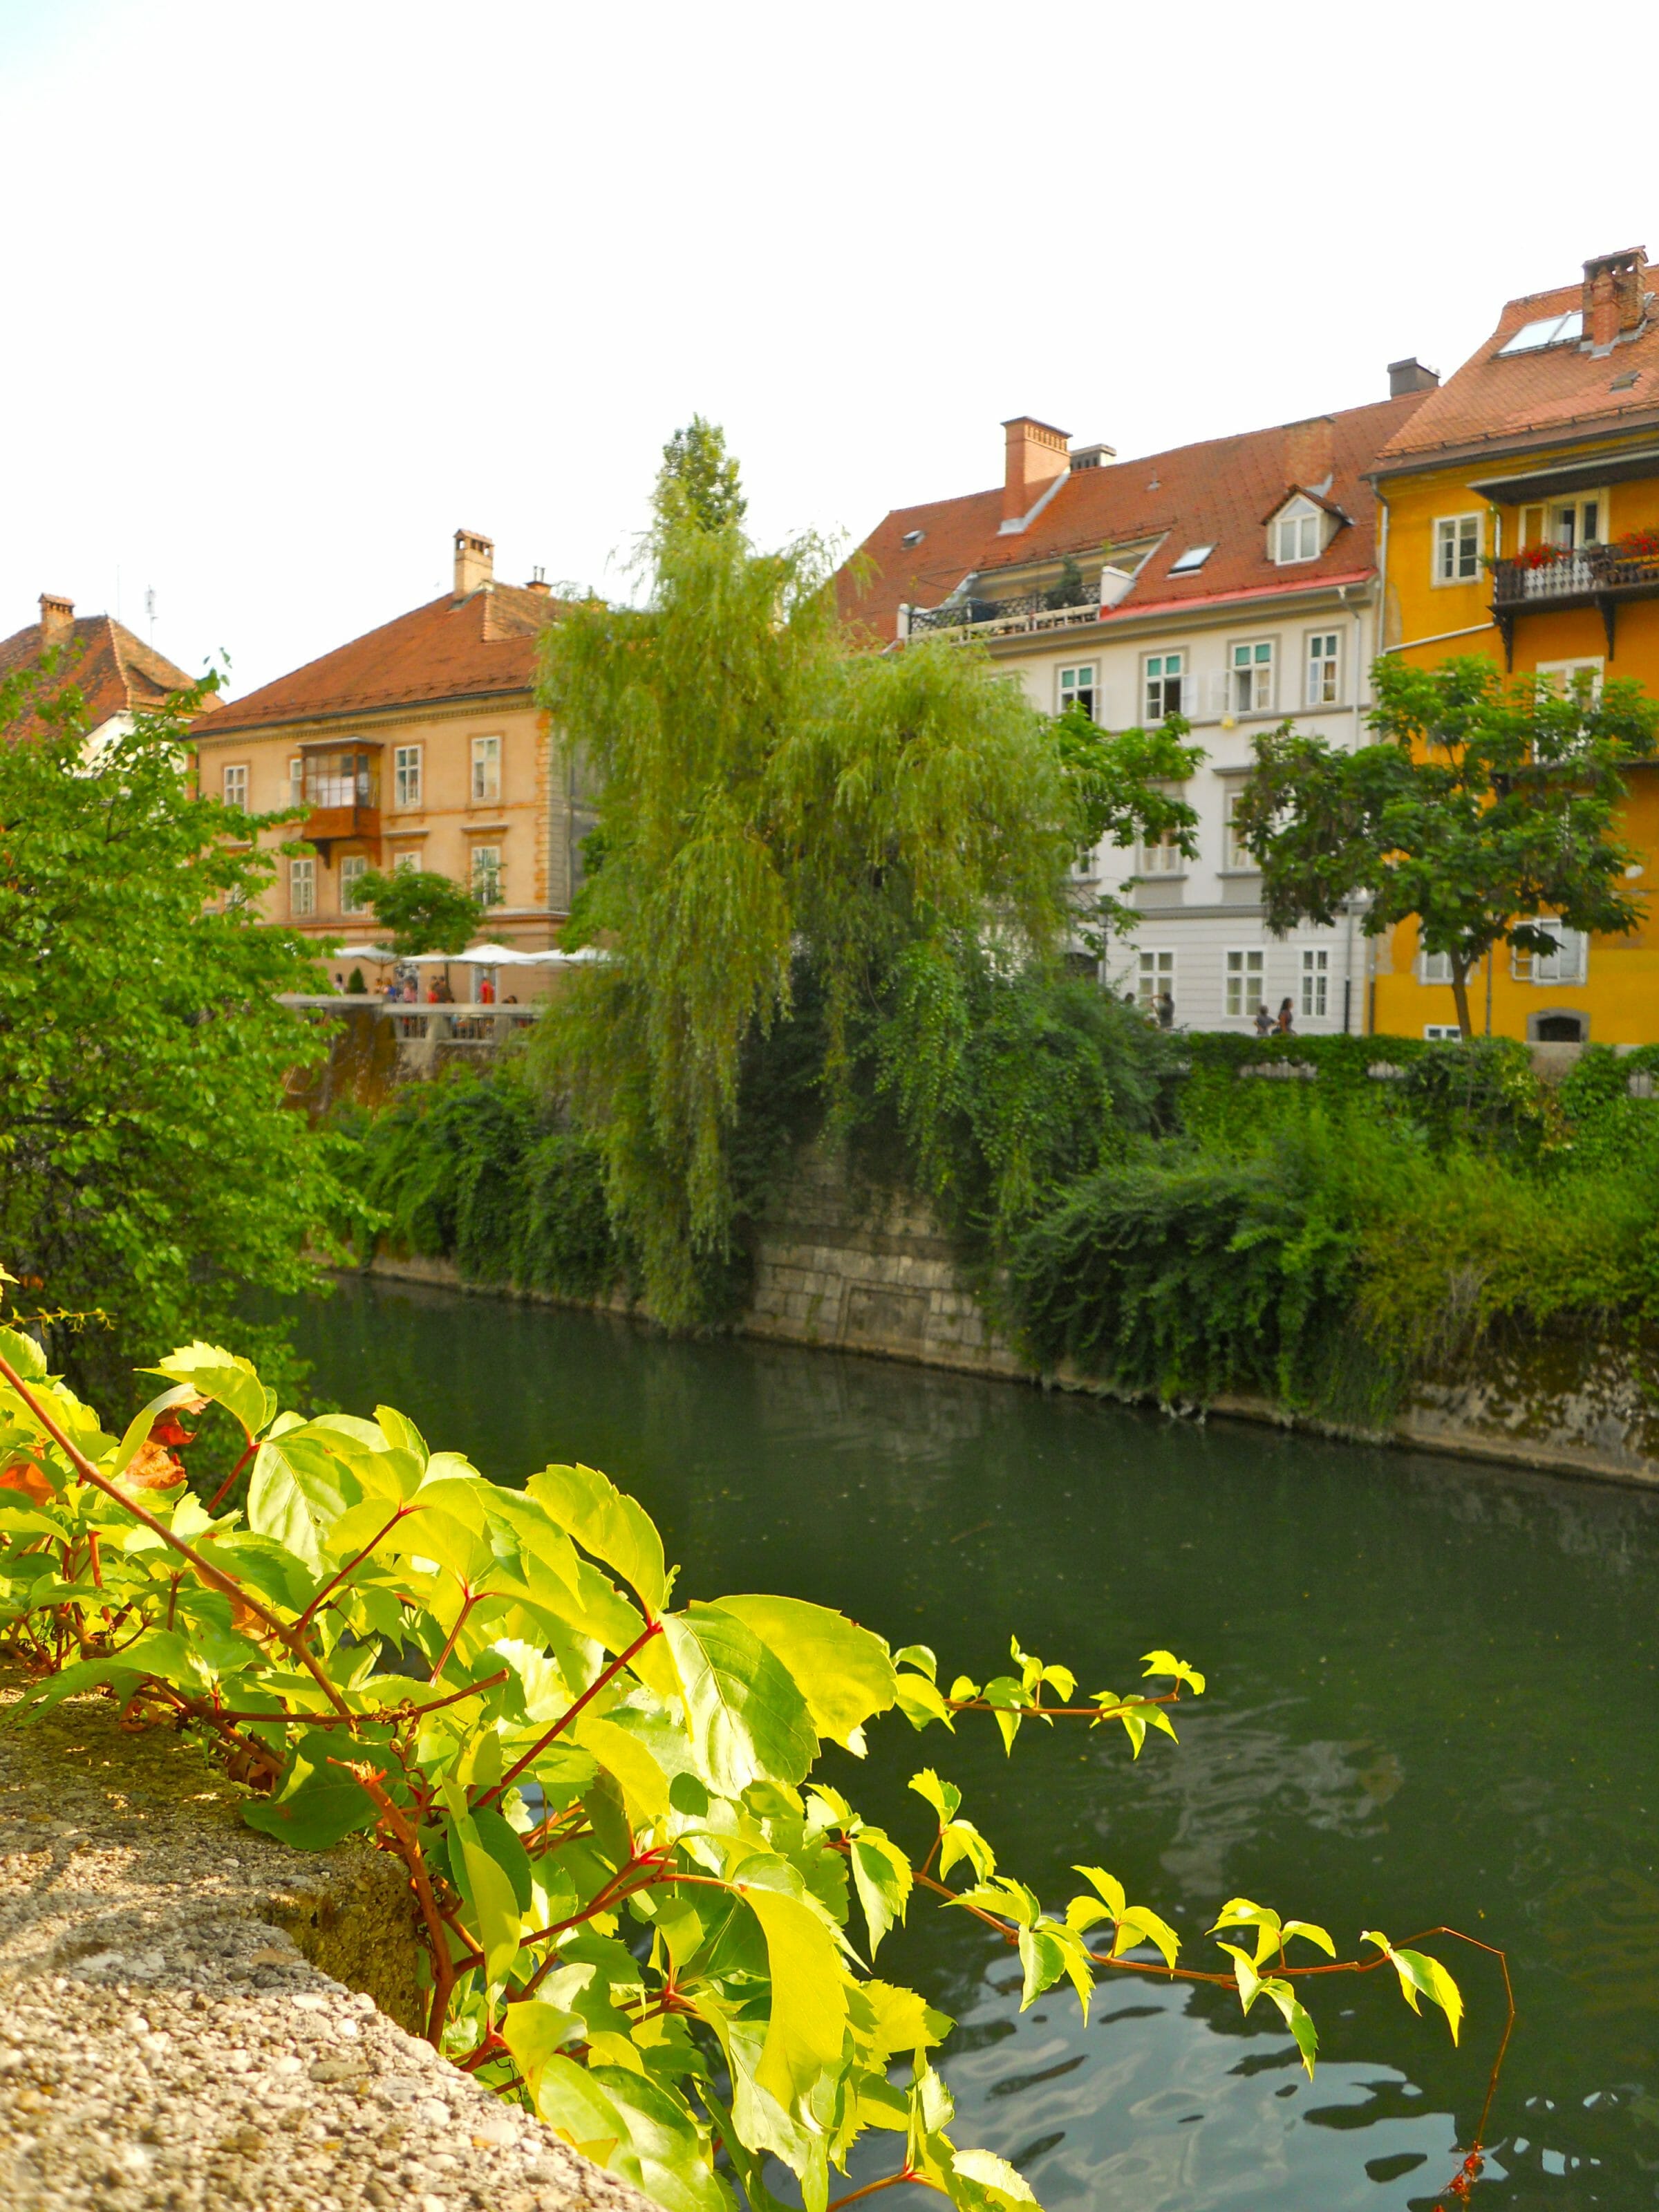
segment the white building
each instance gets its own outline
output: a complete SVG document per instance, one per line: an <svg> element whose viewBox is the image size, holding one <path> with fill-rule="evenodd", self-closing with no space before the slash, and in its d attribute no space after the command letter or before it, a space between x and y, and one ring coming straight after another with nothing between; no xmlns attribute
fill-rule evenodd
<svg viewBox="0 0 1659 2212"><path fill-rule="evenodd" d="M1026 416L1007 422L1006 475L1000 489L892 512L860 549L873 573L863 590L843 571L842 611L892 644L932 631L981 641L1046 713L1078 701L1106 727L1149 726L1180 712L1206 758L1182 794L1199 814L1199 857L1187 861L1174 848L1100 848L1091 866L1097 881L1133 901L1143 917L1133 940L1115 946L1107 980L1152 1008L1167 989L1184 1027L1249 1030L1262 1004L1273 1014L1289 997L1297 1029L1313 1033L1369 1029L1368 945L1352 918L1277 940L1264 927L1257 872L1231 831L1231 817L1257 732L1292 715L1299 727L1348 745L1365 740L1369 669L1382 641L1372 492L1363 471L1436 381L1413 361L1390 367L1391 398L1375 404L1125 462L1103 446L1070 447L1067 434Z"/></svg>

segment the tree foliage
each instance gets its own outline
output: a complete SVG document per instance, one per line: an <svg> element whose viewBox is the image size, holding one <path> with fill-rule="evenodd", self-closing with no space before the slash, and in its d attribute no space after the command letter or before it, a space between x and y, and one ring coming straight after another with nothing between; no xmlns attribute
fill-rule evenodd
<svg viewBox="0 0 1659 2212"><path fill-rule="evenodd" d="M405 959L428 953L459 954L472 941L485 914L484 903L453 879L439 872L416 869L402 869L391 872L368 871L361 878L356 892L360 902L374 909L378 930L398 958Z"/></svg>
<svg viewBox="0 0 1659 2212"><path fill-rule="evenodd" d="M1011 1644L1009 1668L984 1682L942 1676L930 1648L890 1645L837 1612L787 1596L744 1593L679 1602L659 1534L641 1506L592 1468L551 1463L517 1492L497 1487L392 1410L300 1420L240 1357L197 1340L157 1363L162 1389L118 1436L47 1370L33 1338L0 1328L0 1629L32 1674L24 1716L72 1694L106 1692L131 1728L191 1729L249 1786L243 1818L299 1850L326 1850L363 1832L402 1863L425 1947L428 2039L673 2212L777 2212L763 2167L773 2158L794 2173L806 2212L830 2212L830 2178L868 2132L891 2137L890 2171L853 2194L919 2181L964 2212L1012 2212L1035 2201L1015 2167L951 2139L951 2099L933 2057L952 2023L873 1969L883 1940L921 1899L971 1915L1018 1956L1024 2007L1064 1983L1087 2012L1096 1982L1155 1975L1268 2000L1311 2075L1318 2042L1307 1976L1389 1969L1414 2012L1425 1996L1458 2037L1462 1996L1437 1958L1366 1929L1367 1953L1340 1961L1325 1929L1242 1897L1220 1903L1202 1965L1182 1958L1189 1940L1103 1866L1079 1865L1078 1891L1055 1909L1003 1867L951 1782L929 1765L914 1775L915 1838L873 1826L817 1769L824 1743L864 1756L868 1729L895 1712L916 1730L992 1723L1010 1753L1029 1723L1121 1726L1135 1756L1206 1680L1170 1650L1145 1653L1141 1686L1079 1694L1075 1671ZM210 1404L238 1427L250 1476L245 1515L187 1486L185 1416Z"/></svg>
<svg viewBox="0 0 1659 2212"><path fill-rule="evenodd" d="M726 450L724 430L696 414L688 426L677 430L664 448L657 489L659 512L688 520L699 528L716 532L742 525L748 504L740 489L738 463Z"/></svg>
<svg viewBox="0 0 1659 2212"><path fill-rule="evenodd" d="M207 687L184 695L92 750L80 694L48 668L0 687L0 1232L24 1278L49 1283L64 1308L105 1316L63 1341L79 1375L125 1376L137 1346L228 1321L250 1281L282 1292L316 1284L326 1220L352 1206L335 1172L335 1147L285 1103L285 1082L324 1055L325 1035L276 1002L276 994L316 989L315 950L294 933L258 921L258 902L276 865L258 833L289 817L248 816L192 793L186 728Z"/></svg>
<svg viewBox="0 0 1659 2212"><path fill-rule="evenodd" d="M1492 661L1468 656L1427 671L1387 657L1376 664L1371 725L1381 741L1352 752L1285 726L1255 740L1256 766L1238 801L1237 826L1261 866L1264 908L1271 928L1282 932L1304 921L1329 925L1346 900L1362 894L1361 929L1374 937L1415 917L1425 951L1449 957L1461 1031L1471 1035L1468 976L1496 943L1547 956L1558 941L1538 917L1547 912L1571 929L1616 934L1639 926L1645 905L1621 887L1632 853L1613 833L1629 766L1652 755L1659 709L1633 683L1611 683L1598 693L1586 677L1561 692L1540 678L1506 684Z"/></svg>

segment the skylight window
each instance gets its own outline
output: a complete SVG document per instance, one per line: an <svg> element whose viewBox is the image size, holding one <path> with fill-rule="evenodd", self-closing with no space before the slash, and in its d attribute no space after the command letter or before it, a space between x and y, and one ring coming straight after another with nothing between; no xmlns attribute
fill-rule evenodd
<svg viewBox="0 0 1659 2212"><path fill-rule="evenodd" d="M922 542L925 533L921 529L914 529L904 533L902 538L902 545L907 549L913 548Z"/></svg>
<svg viewBox="0 0 1659 2212"><path fill-rule="evenodd" d="M1169 574L1172 576L1193 574L1202 568L1215 549L1213 543L1192 546L1187 549L1171 566Z"/></svg>
<svg viewBox="0 0 1659 2212"><path fill-rule="evenodd" d="M1498 350L1499 357L1579 340L1583 331L1583 314L1580 308L1530 321L1516 331Z"/></svg>

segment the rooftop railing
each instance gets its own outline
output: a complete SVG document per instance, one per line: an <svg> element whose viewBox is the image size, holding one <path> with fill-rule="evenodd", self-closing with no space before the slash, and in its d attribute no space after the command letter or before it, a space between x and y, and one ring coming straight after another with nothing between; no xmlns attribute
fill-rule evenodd
<svg viewBox="0 0 1659 2212"><path fill-rule="evenodd" d="M912 609L909 618L910 635L973 629L977 634L1002 635L1060 629L1099 620L1100 606L1092 592L1060 604L1055 589L1004 599L963 598L932 609Z"/></svg>

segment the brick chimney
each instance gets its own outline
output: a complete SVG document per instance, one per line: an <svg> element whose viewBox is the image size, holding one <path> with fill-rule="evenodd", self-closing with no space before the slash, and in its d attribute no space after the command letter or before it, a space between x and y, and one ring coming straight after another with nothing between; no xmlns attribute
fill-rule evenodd
<svg viewBox="0 0 1659 2212"><path fill-rule="evenodd" d="M473 532L460 528L454 533L454 598L460 601L492 581L494 550L492 540Z"/></svg>
<svg viewBox="0 0 1659 2212"><path fill-rule="evenodd" d="M1018 524L1030 511L1047 487L1069 467L1069 434L1029 417L1016 417L1004 422L1006 443L1003 527Z"/></svg>
<svg viewBox="0 0 1659 2212"><path fill-rule="evenodd" d="M1645 315L1645 249L1638 247L1586 260L1583 265L1583 311L1584 335L1596 350L1609 348L1620 335L1636 331Z"/></svg>
<svg viewBox="0 0 1659 2212"><path fill-rule="evenodd" d="M1285 468L1286 481L1301 488L1322 493L1328 489L1334 468L1334 419L1328 415L1291 424L1285 427Z"/></svg>
<svg viewBox="0 0 1659 2212"><path fill-rule="evenodd" d="M1393 398L1437 388L1440 381L1439 374L1424 366L1413 356L1389 363L1389 398Z"/></svg>
<svg viewBox="0 0 1659 2212"><path fill-rule="evenodd" d="M44 592L40 595L40 643L42 650L68 643L73 635L74 611L73 602L66 597Z"/></svg>
<svg viewBox="0 0 1659 2212"><path fill-rule="evenodd" d="M545 577L544 568L538 566L526 588L541 596L550 596L551 587Z"/></svg>

